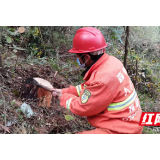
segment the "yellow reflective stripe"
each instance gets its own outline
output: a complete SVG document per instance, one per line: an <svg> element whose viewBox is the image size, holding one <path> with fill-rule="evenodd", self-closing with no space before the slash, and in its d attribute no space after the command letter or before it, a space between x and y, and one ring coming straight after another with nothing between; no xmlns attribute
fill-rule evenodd
<svg viewBox="0 0 160 160"><path fill-rule="evenodd" d="M76 86L77 92L79 96L80 96L81 89L82 91L81 85L77 85L79 86Z"/></svg>
<svg viewBox="0 0 160 160"><path fill-rule="evenodd" d="M69 109L70 109L70 104L73 97L71 98L70 99L66 101L66 108Z"/></svg>
<svg viewBox="0 0 160 160"><path fill-rule="evenodd" d="M124 101L116 103L112 103L108 106L112 106L119 105L126 103L130 98L132 98L135 93L135 89L132 94Z"/></svg>
<svg viewBox="0 0 160 160"><path fill-rule="evenodd" d="M80 89L80 93L82 89L81 86L81 85L78 85Z"/></svg>
<svg viewBox="0 0 160 160"><path fill-rule="evenodd" d="M133 92L125 101L116 103L111 103L108 107L108 111L118 110L122 109L131 104L134 102L137 95L135 89Z"/></svg>
<svg viewBox="0 0 160 160"><path fill-rule="evenodd" d="M80 97L80 92L78 86L76 86L77 92Z"/></svg>

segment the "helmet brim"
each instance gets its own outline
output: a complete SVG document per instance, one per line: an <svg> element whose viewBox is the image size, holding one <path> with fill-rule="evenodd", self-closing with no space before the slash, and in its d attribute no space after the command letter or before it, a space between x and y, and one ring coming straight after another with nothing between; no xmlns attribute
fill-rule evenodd
<svg viewBox="0 0 160 160"><path fill-rule="evenodd" d="M68 51L68 53L76 53L74 54L78 53L82 53L82 54L84 53L88 53L96 51L98 51L107 47L108 46L107 42L106 45L102 48L90 50L84 51L78 51L74 49L73 48Z"/></svg>

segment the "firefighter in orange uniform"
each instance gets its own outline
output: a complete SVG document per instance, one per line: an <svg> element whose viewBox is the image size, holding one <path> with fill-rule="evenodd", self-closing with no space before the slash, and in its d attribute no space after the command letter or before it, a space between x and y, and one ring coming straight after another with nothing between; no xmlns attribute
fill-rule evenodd
<svg viewBox="0 0 160 160"><path fill-rule="evenodd" d="M73 40L73 48L68 52L76 54L77 58L77 61L81 67L85 67L86 69L82 74L84 77L85 82L75 87L71 85L69 88L59 89L54 89L52 95L54 96L58 95L60 99L60 105L68 109L75 114L82 116L87 116L88 122L93 126L97 128L89 131L78 132L81 134L141 134L143 129L142 126L139 126L139 122L142 112L137 94L124 66L118 59L105 53L105 49L107 45L104 38L102 34L98 29L90 27L85 27L77 30L77 31Z"/></svg>

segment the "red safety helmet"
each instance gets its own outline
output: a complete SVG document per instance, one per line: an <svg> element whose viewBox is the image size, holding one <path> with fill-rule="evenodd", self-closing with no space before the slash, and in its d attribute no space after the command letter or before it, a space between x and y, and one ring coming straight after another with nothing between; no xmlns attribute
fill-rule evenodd
<svg viewBox="0 0 160 160"><path fill-rule="evenodd" d="M78 29L76 32L76 34L73 39L73 48L68 51L68 52L73 53L84 53L97 51L105 48L108 46L102 34L98 29L91 27L85 27Z"/></svg>

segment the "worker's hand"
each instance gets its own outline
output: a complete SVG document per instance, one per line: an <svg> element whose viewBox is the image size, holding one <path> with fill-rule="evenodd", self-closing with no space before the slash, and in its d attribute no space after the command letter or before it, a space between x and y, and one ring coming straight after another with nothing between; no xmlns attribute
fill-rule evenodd
<svg viewBox="0 0 160 160"><path fill-rule="evenodd" d="M52 96L58 96L59 100L61 98L62 94L62 89L53 89L52 92Z"/></svg>

